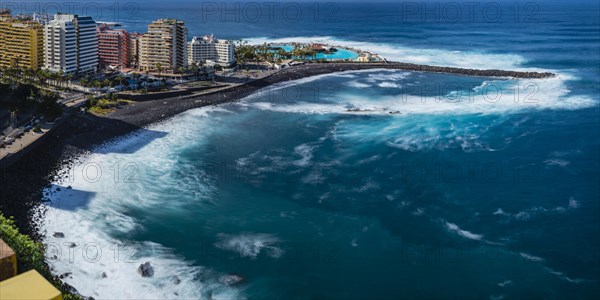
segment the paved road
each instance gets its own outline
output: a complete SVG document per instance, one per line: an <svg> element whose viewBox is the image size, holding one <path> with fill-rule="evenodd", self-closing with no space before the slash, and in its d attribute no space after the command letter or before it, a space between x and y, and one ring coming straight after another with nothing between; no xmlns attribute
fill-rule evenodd
<svg viewBox="0 0 600 300"><path fill-rule="evenodd" d="M22 137L18 138L10 145L5 145L5 147L0 149L0 160L9 155L9 154L13 154L25 148L39 138L43 136L43 134L51 129L53 125L50 125L45 122L40 122L39 124L41 128L43 133L35 133L32 131L26 132Z"/></svg>
<svg viewBox="0 0 600 300"><path fill-rule="evenodd" d="M40 138L50 130L56 126L59 126L58 123L48 124L45 119L39 123L43 133L35 133L31 130L27 132L20 138L16 138L14 142L10 145L5 145L5 147L0 149L0 161L7 156L18 152L32 144L35 141ZM85 102L85 96L76 97L66 100L60 101L68 107L63 115L63 118L66 118L78 110L68 111L71 109L83 105ZM9 136L10 133L6 132L6 136ZM17 129L13 129L16 131Z"/></svg>

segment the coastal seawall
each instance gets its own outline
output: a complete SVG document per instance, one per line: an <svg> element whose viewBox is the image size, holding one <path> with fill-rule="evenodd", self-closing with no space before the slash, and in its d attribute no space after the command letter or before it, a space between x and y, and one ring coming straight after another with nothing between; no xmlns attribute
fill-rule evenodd
<svg viewBox="0 0 600 300"><path fill-rule="evenodd" d="M461 75L485 77L507 77L528 79L533 79L550 78L555 76L555 74L550 72L513 71L509 70L489 69L474 69L451 67L436 66L396 62L391 62L383 65L384 68L401 69L399 70L415 71L439 73L444 73Z"/></svg>

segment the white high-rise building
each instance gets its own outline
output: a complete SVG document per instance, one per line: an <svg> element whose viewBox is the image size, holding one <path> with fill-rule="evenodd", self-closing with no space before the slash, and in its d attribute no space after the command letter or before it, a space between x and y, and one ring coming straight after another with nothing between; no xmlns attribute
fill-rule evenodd
<svg viewBox="0 0 600 300"><path fill-rule="evenodd" d="M219 40L212 36L194 37L188 46L189 53L188 58L189 64L196 63L200 63L213 62L222 66L229 66L235 63L234 48L235 50L234 44L227 40Z"/></svg>
<svg viewBox="0 0 600 300"><path fill-rule="evenodd" d="M65 74L81 75L86 74L92 74L97 71L98 63L98 45L96 33L96 23L91 17L66 14L56 14L53 20L49 21L44 30L44 68L57 73L61 71Z"/></svg>

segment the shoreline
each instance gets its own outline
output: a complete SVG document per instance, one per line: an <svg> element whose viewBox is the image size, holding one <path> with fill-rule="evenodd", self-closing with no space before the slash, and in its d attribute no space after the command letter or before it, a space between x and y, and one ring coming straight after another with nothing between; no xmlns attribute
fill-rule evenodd
<svg viewBox="0 0 600 300"><path fill-rule="evenodd" d="M461 76L514 78L527 79L540 79L553 77L557 75L549 72L532 72L497 70L484 70L434 66L395 62L387 63L375 63L337 62L335 63L309 63L285 68L266 77L231 87L198 95L191 95L183 97L174 97L138 102L134 106L130 105L109 114L105 117L119 120L142 127L164 120L190 109L211 105L215 105L237 101L254 93L263 88L280 83L297 80L309 77L340 72L381 69L405 71L410 71L445 74Z"/></svg>
<svg viewBox="0 0 600 300"><path fill-rule="evenodd" d="M204 94L145 101L125 106L105 116L85 115L76 114L66 119L60 127L48 133L47 137L34 148L29 150L18 159L18 163L0 167L0 180L6 185L2 189L3 200L0 204L0 210L7 216L14 216L18 227L38 241L40 236L33 219L34 208L44 202L42 189L48 186L56 174L66 165L72 163L74 158L82 154L89 153L102 144L142 129L146 126L166 120L188 110L205 106L216 105L238 101L268 86L314 76L349 71L380 69L427 72L467 76L518 78L548 78L556 75L552 73L528 72L496 70L478 70L449 67L440 67L396 62L382 63L332 62L328 63L309 63L285 68L266 77L220 90L208 92Z"/></svg>
<svg viewBox="0 0 600 300"><path fill-rule="evenodd" d="M474 76L497 77L542 78L555 76L551 73L521 72L494 70L473 70L456 68L438 67L400 63L309 63L283 69L266 77L220 90L208 92L204 94L137 102L118 109L102 117L89 114L83 115L75 114L65 119L62 125L49 132L47 136L34 147L21 155L17 164L0 167L0 182L3 182L0 210L6 217L13 216L20 231L29 236L36 242L41 242L46 233L39 227L37 220L44 215L43 204L47 201L43 189L49 186L55 177L67 175L70 167L75 163L77 158L90 153L99 146L140 130L149 125L169 119L188 110L201 107L235 102L253 94L263 88L277 84L315 76L348 71L356 71L374 69L384 69L440 73Z"/></svg>
<svg viewBox="0 0 600 300"><path fill-rule="evenodd" d="M479 70L449 67L442 67L395 62L383 63L329 62L331 63L309 63L285 68L268 76L235 86L203 94L144 101L128 105L101 117L93 115L74 115L65 120L62 125L54 130L41 142L33 148L22 154L17 163L0 167L0 181L6 184L2 191L3 200L0 204L0 210L7 216L13 215L18 226L28 234L38 240L39 234L32 219L33 208L44 202L41 189L49 185L52 179L65 164L72 163L74 157L91 152L94 148L114 139L134 132L154 123L163 121L188 110L205 106L216 105L238 101L268 86L314 76L349 71L380 69L426 72L468 76L516 78L548 78L556 75L549 73L496 70Z"/></svg>

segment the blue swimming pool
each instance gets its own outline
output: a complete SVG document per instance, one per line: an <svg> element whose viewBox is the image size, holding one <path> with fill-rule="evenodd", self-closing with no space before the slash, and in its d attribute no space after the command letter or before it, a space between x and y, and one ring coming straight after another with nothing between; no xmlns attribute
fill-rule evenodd
<svg viewBox="0 0 600 300"><path fill-rule="evenodd" d="M326 59L330 60L347 59L355 59L358 57L358 53L355 52L350 50L339 48L337 48L337 51L333 53L327 54L323 53L319 53L316 55L316 59ZM294 48L294 46L292 45L282 45L280 46L276 46L287 52L291 52Z"/></svg>

